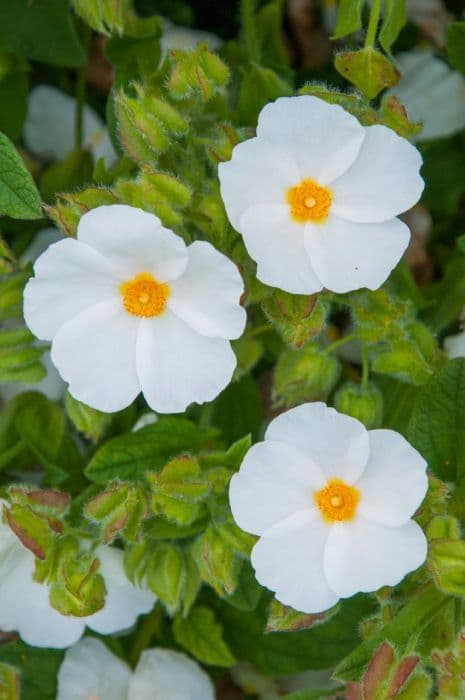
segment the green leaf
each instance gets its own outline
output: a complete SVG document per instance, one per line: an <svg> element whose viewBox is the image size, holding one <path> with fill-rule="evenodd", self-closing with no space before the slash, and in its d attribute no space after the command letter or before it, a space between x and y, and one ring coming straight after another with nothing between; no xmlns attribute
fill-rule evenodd
<svg viewBox="0 0 465 700"><path fill-rule="evenodd" d="M59 0L12 0L12 2L0 2L0 46L22 56L30 59L65 67L74 67L82 65L85 60L85 55L74 26L68 1Z"/></svg>
<svg viewBox="0 0 465 700"><path fill-rule="evenodd" d="M186 419L166 417L160 419L154 424L141 429L133 433L122 435L110 440L98 449L85 470L86 476L95 483L104 484L113 479L141 479L148 470L160 470L171 458L184 452L195 452L206 446L217 432L209 429L200 429L194 424Z"/></svg>
<svg viewBox="0 0 465 700"><path fill-rule="evenodd" d="M10 664L21 669L21 700L56 700L57 689L56 684L59 669L64 656L64 651L31 647L22 642L18 641L0 646L0 662Z"/></svg>
<svg viewBox="0 0 465 700"><path fill-rule="evenodd" d="M208 598L211 607L215 610L224 627L225 639L235 655L252 663L260 672L274 676L298 673L305 670L329 668L339 661L360 642L358 627L361 619L373 612L374 604L368 596L358 595L349 600L341 601L340 610L326 622L310 629L297 632L276 632L264 634L269 608L270 596L264 594L256 610L239 610L211 594Z"/></svg>
<svg viewBox="0 0 465 700"><path fill-rule="evenodd" d="M362 27L362 10L366 0L340 0L338 11L338 18L336 28L332 38L337 39L345 36L358 30Z"/></svg>
<svg viewBox="0 0 465 700"><path fill-rule="evenodd" d="M429 584L414 595L391 622L383 626L380 631L372 635L339 664L334 673L337 678L348 681L356 681L361 678L374 652L384 640L392 643L400 654L404 654L413 635L416 639L422 629L426 627L436 614L449 599L436 589L433 584Z"/></svg>
<svg viewBox="0 0 465 700"><path fill-rule="evenodd" d="M64 436L65 426L65 419L62 409L57 405L38 393L36 400L26 405L16 414L15 427L22 440L27 444L44 466L55 464Z"/></svg>
<svg viewBox="0 0 465 700"><path fill-rule="evenodd" d="M428 463L429 467L438 477L447 481L459 481L465 477L465 360L459 358L447 362L418 393L411 419L408 432L411 444L421 453Z"/></svg>
<svg viewBox="0 0 465 700"><path fill-rule="evenodd" d="M370 47L366 47L357 51L352 51L342 52L336 55L334 63L336 70L345 78L354 85L369 99L374 99L384 88L393 86L398 82L400 75L396 67L380 52Z"/></svg>
<svg viewBox="0 0 465 700"><path fill-rule="evenodd" d="M174 637L180 645L201 662L215 666L230 667L235 663L235 659L223 638L223 632L221 624L217 621L212 610L203 606L196 606L191 611L187 618L178 617L174 619L173 628Z"/></svg>
<svg viewBox="0 0 465 700"><path fill-rule="evenodd" d="M67 414L73 424L79 432L83 433L85 437L95 442L100 440L105 431L109 426L113 417L111 414L104 413L88 406L79 401L66 392L65 397L65 406Z"/></svg>
<svg viewBox="0 0 465 700"><path fill-rule="evenodd" d="M0 133L0 214L21 219L42 219L42 211L40 197L31 175L9 139L5 135ZM0 24L1 22L1 8L0 10Z"/></svg>
<svg viewBox="0 0 465 700"><path fill-rule="evenodd" d="M293 94L293 88L291 84L280 76L272 69L252 63L244 72L239 95L238 106L238 110L239 120L241 124L250 126L256 124L258 115L263 107L269 102L281 96L289 96Z"/></svg>
<svg viewBox="0 0 465 700"><path fill-rule="evenodd" d="M384 15L379 36L380 45L388 52L406 23L407 19L406 12L406 0L385 0L384 5Z"/></svg>
<svg viewBox="0 0 465 700"><path fill-rule="evenodd" d="M448 25L447 36L447 48L449 59L451 64L462 73L465 74L465 22L452 22Z"/></svg>
<svg viewBox="0 0 465 700"><path fill-rule="evenodd" d="M220 395L214 403L212 418L213 424L220 429L227 443L233 442L250 433L253 439L257 440L264 417L264 410L263 399L255 381L249 376L245 376L240 381L231 383Z"/></svg>
<svg viewBox="0 0 465 700"><path fill-rule="evenodd" d="M23 123L27 114L28 96L28 77L25 70L10 72L0 83L0 104L8 105L8 109L2 109L0 113L0 131L5 133L9 138L15 141L21 134Z"/></svg>

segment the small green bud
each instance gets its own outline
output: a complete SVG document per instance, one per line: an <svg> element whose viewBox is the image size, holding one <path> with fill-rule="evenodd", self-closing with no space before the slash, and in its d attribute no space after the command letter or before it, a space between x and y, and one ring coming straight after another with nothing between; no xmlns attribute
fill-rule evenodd
<svg viewBox="0 0 465 700"><path fill-rule="evenodd" d="M368 428L378 427L381 425L383 408L383 398L382 394L376 385L370 382L365 388L354 382L346 382L336 393L334 399L334 405L337 410L359 420Z"/></svg>
<svg viewBox="0 0 465 700"><path fill-rule="evenodd" d="M262 301L262 308L268 319L276 328L286 343L295 348L299 348L319 334L324 328L329 307L323 296L316 294L307 296L290 294L281 290L275 290Z"/></svg>
<svg viewBox="0 0 465 700"><path fill-rule="evenodd" d="M88 211L99 206L118 203L119 201L116 195L107 188L90 187L80 191L67 194L59 194L55 206L49 206L45 207L47 214L63 232L67 236L75 236L80 218Z"/></svg>

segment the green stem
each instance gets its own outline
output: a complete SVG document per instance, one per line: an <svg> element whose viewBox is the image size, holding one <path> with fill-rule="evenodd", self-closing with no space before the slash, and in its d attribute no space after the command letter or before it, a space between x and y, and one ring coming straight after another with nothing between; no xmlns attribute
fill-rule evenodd
<svg viewBox="0 0 465 700"><path fill-rule="evenodd" d="M255 16L255 0L241 0L241 5L242 23L249 59L252 63L260 63L260 53L256 31Z"/></svg>
<svg viewBox="0 0 465 700"><path fill-rule="evenodd" d="M250 330L250 331L246 333L246 337L249 338L255 337L262 334L273 330L273 326L272 325L268 323L254 328Z"/></svg>
<svg viewBox="0 0 465 700"><path fill-rule="evenodd" d="M357 339L357 335L356 333L352 333L345 336L344 336L336 341L335 341L326 348L326 352L332 352L334 351L345 344L353 340Z"/></svg>
<svg viewBox="0 0 465 700"><path fill-rule="evenodd" d="M87 73L88 65L88 60L86 60L84 64L78 71L75 93L76 100L75 123L75 149L81 149L83 144L83 117L86 94ZM82 40L86 56L88 56L92 32L90 28L86 26L83 29L83 33Z"/></svg>
<svg viewBox="0 0 465 700"><path fill-rule="evenodd" d="M162 612L160 606L156 605L154 609L147 616L143 621L137 634L129 656L129 660L132 667L135 667L141 654L149 645L154 634L160 626Z"/></svg>
<svg viewBox="0 0 465 700"><path fill-rule="evenodd" d="M365 43L366 48L370 47L371 48L374 46L378 24L380 16L381 8L381 0L373 0L372 8L371 9L370 14Z"/></svg>

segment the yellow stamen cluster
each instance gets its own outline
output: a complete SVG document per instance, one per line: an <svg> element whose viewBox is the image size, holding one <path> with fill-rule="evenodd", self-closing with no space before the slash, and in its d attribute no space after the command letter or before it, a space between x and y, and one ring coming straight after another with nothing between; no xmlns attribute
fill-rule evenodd
<svg viewBox="0 0 465 700"><path fill-rule="evenodd" d="M329 188L321 186L313 180L309 179L305 179L298 185L289 189L286 196L287 202L289 204L292 218L299 223L310 222L322 222L327 218L332 201L332 194Z"/></svg>
<svg viewBox="0 0 465 700"><path fill-rule="evenodd" d="M348 485L340 479L335 478L329 480L324 488L314 494L315 501L324 519L328 522L340 522L350 520L354 518L360 498L360 493L357 488Z"/></svg>
<svg viewBox="0 0 465 700"><path fill-rule="evenodd" d="M151 274L143 272L139 274L131 280L121 284L120 289L123 299L123 303L126 310L133 315L147 318L160 315L164 312L170 292L169 284L157 282Z"/></svg>

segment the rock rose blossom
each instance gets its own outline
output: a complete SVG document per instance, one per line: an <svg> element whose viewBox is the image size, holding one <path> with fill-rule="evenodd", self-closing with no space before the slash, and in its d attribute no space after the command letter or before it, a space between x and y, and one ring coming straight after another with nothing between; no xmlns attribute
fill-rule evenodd
<svg viewBox="0 0 465 700"><path fill-rule="evenodd" d="M229 383L236 365L236 359L229 341L241 335L247 315L238 302L243 290L242 278L234 264L207 242L197 241L187 247L181 238L162 226L157 216L127 205L112 205L97 208L86 213L79 222L77 239L66 239L51 246L37 260L34 267L35 277L28 282L24 294L24 315L27 325L39 339L52 341L51 358L75 398L92 407L107 412L115 412L129 405L141 391L151 408L160 413L182 412L192 402L202 403L214 399Z"/></svg>
<svg viewBox="0 0 465 700"><path fill-rule="evenodd" d="M410 236L409 229L397 216L417 203L423 189L423 181L419 173L421 158L419 152L406 140L383 125L364 127L350 114L340 107L311 96L282 97L264 107L259 116L256 137L239 144L234 148L231 161L219 165L221 193L230 222L242 235L249 254L257 263L257 276L262 282L292 293L311 294L324 288L341 293L364 287L376 289L383 283L406 249Z"/></svg>
<svg viewBox="0 0 465 700"><path fill-rule="evenodd" d="M32 89L29 96L28 111L23 131L25 143L28 149L40 157L55 160L63 160L75 148L74 124L75 126L76 102L75 98L49 85L38 85ZM83 112L83 146L90 150L95 160L103 157L108 165L112 165L117 157L107 129L100 117L89 105L85 105Z"/></svg>
<svg viewBox="0 0 465 700"><path fill-rule="evenodd" d="M123 552L111 546L100 546L95 552L100 561L100 572L104 579L107 592L104 607L93 615L86 617L78 617L63 615L50 604L48 586L34 580L35 558L29 549L25 548L8 526L0 521L0 631L17 631L23 640L34 647L64 648L77 642L82 635L86 626L102 635L130 628L136 621L138 616L151 611L156 599L150 591L135 587L126 577L123 566Z"/></svg>
<svg viewBox="0 0 465 700"><path fill-rule="evenodd" d="M308 403L283 413L270 423L263 441L253 446L246 455L239 471L230 482L230 502L233 515L241 529L260 537L252 552L252 562L259 582L276 593L276 598L284 604L307 613L317 613L332 607L339 599L397 584L406 574L420 566L426 558L426 537L412 517L427 491L426 463L417 451L398 433L384 429L367 431L360 422L320 403Z"/></svg>
<svg viewBox="0 0 465 700"><path fill-rule="evenodd" d="M58 675L58 687L57 700L88 700L92 698L103 700L214 700L215 696L211 680L196 662L181 653L166 649L150 649L143 652L134 671L123 661L110 652L100 640L91 637L83 639L67 651Z"/></svg>

